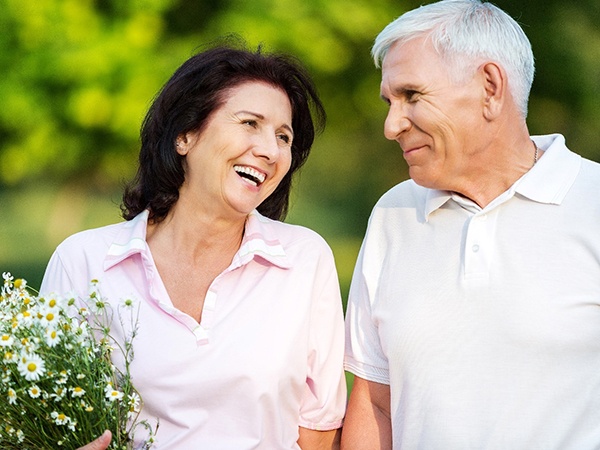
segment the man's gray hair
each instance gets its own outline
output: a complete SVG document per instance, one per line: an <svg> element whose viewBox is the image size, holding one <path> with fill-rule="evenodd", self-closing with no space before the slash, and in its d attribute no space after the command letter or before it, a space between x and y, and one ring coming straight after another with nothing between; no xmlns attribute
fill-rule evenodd
<svg viewBox="0 0 600 450"><path fill-rule="evenodd" d="M474 0L443 0L438 2L422 6L402 15L385 27L377 37L372 49L372 54L376 66L380 67L391 46L397 42L402 43L415 38L427 36L436 50L452 67L456 75L464 78L474 74L478 64L485 60L492 60L502 66L507 73L509 89L523 117L527 116L528 100L534 74L534 59L530 42L519 24L506 13L491 3Z"/></svg>

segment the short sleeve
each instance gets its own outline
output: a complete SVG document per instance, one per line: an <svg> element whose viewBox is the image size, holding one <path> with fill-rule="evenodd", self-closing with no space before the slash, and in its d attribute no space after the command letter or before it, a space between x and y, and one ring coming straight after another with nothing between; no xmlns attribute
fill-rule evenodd
<svg viewBox="0 0 600 450"><path fill-rule="evenodd" d="M64 266L58 250L56 250L53 254L46 268L40 289L40 294L59 293L65 293L70 292L77 288L73 285L72 281L67 270Z"/></svg>
<svg viewBox="0 0 600 450"><path fill-rule="evenodd" d="M56 248L47 265L40 288L40 294L73 295L77 298L85 298L89 292L89 284L92 279L100 277L103 272L101 271L102 256L90 250L92 244L103 245L93 231L87 231L78 233L67 238Z"/></svg>
<svg viewBox="0 0 600 450"><path fill-rule="evenodd" d="M308 366L306 386L301 403L299 425L305 428L322 431L326 431L336 429L342 426L345 413L347 393L343 364L344 340L344 329L342 303L338 278L332 253L327 245L322 251L318 267L316 271L311 308L308 357Z"/></svg>
<svg viewBox="0 0 600 450"><path fill-rule="evenodd" d="M372 307L377 291L377 282L379 278L379 267L383 258L384 246L369 237L368 231L359 253L351 284L346 314L345 356L344 365L346 370L364 379L384 384L389 384L389 378L388 361L381 344L377 323L372 314Z"/></svg>

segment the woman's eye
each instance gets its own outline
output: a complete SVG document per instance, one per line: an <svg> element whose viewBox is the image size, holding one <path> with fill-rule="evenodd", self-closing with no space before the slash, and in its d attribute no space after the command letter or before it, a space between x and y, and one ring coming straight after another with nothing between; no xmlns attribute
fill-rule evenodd
<svg viewBox="0 0 600 450"><path fill-rule="evenodd" d="M290 136L286 134L279 134L278 137L280 140L287 144L290 144L291 140Z"/></svg>
<svg viewBox="0 0 600 450"><path fill-rule="evenodd" d="M256 128L257 124L257 122L256 120L248 119L243 121L243 124L248 125L254 128Z"/></svg>

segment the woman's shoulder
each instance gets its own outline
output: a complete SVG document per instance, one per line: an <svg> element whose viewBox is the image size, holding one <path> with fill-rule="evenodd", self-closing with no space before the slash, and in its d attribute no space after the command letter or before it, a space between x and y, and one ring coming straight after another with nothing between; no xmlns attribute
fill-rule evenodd
<svg viewBox="0 0 600 450"><path fill-rule="evenodd" d="M304 246L330 251L330 247L324 238L316 231L306 226L302 225L279 221L268 218L259 214L255 214L254 217L258 221L260 230L265 239L270 240L278 240L284 248Z"/></svg>
<svg viewBox="0 0 600 450"><path fill-rule="evenodd" d="M67 237L58 245L57 250L63 252L68 251L88 249L101 247L104 248L108 247L115 239L126 224L128 222L121 222L94 228L88 229L80 231Z"/></svg>

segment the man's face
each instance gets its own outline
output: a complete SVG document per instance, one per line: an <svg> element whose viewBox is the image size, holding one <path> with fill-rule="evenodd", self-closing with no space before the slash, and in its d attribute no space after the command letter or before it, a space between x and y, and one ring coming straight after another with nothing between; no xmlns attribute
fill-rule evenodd
<svg viewBox="0 0 600 450"><path fill-rule="evenodd" d="M461 192L461 185L473 176L471 156L479 150L485 141L483 107L485 92L479 71L457 83L452 71L447 62L439 56L427 38L416 38L404 43L397 43L392 46L383 61L382 68L381 97L390 105L384 128L385 137L398 142L408 163L410 176L416 183L429 188Z"/></svg>

